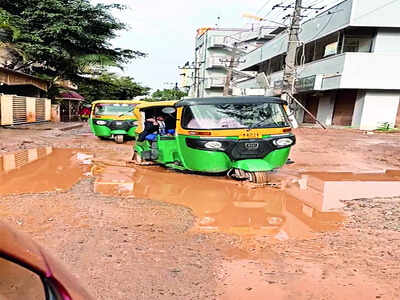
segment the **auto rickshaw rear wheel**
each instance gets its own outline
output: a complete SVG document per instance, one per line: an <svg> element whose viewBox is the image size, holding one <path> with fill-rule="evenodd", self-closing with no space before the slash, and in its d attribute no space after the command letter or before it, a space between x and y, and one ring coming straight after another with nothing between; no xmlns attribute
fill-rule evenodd
<svg viewBox="0 0 400 300"><path fill-rule="evenodd" d="M124 140L124 136L122 135L116 135L115 138L115 142L118 144L123 144Z"/></svg>
<svg viewBox="0 0 400 300"><path fill-rule="evenodd" d="M135 164L141 165L143 162L143 160L141 156L135 151L134 152L132 159Z"/></svg>
<svg viewBox="0 0 400 300"><path fill-rule="evenodd" d="M135 150L132 159L133 163L137 165L147 166L148 165L154 165L155 163L156 162L148 161L144 160L143 157L137 152Z"/></svg>

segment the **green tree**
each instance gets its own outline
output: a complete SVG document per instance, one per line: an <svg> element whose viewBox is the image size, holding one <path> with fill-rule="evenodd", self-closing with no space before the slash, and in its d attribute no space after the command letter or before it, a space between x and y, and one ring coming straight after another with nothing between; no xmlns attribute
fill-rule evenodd
<svg viewBox="0 0 400 300"><path fill-rule="evenodd" d="M164 101L171 100L179 100L188 95L186 94L188 93L183 92L178 89L164 89L162 90L158 90L152 94L153 99L156 100Z"/></svg>
<svg viewBox="0 0 400 300"><path fill-rule="evenodd" d="M109 66L120 67L131 60L146 55L139 51L127 49L116 48L111 45L110 41L115 38L118 32L126 29L126 25L114 18L111 13L111 9L125 9L120 5L116 4L106 5L102 4L92 5L89 0L0 0L0 6L3 12L3 20L7 20L7 26L14 29L12 35L8 34L9 42L13 49L16 59L7 62L5 67L35 75L54 82L58 79L68 79L78 84L82 81L88 82L87 75L100 74Z"/></svg>
<svg viewBox="0 0 400 300"><path fill-rule="evenodd" d="M18 57L24 57L24 53L16 48L14 42L13 44L14 39L18 38L20 34L19 29L12 25L11 17L9 13L4 10L0 8L0 49L5 49L8 51L3 51L2 58L8 61L14 61L14 63L18 61Z"/></svg>
<svg viewBox="0 0 400 300"><path fill-rule="evenodd" d="M135 82L133 78L125 76L119 76L115 74L111 73L105 73L97 77L85 80L83 80L78 86L78 91L87 101L91 102L95 100L128 100L132 99L137 96L143 95L147 95L150 89L142 86Z"/></svg>

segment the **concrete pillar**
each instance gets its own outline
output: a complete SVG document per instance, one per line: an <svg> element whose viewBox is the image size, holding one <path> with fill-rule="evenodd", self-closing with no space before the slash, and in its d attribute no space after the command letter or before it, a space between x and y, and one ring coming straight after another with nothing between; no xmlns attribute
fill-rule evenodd
<svg viewBox="0 0 400 300"><path fill-rule="evenodd" d="M324 124L328 126L332 125L333 112L334 112L335 99L333 94L328 94L321 96L319 99L319 103L318 107L317 116L316 115L317 120Z"/></svg>
<svg viewBox="0 0 400 300"><path fill-rule="evenodd" d="M27 122L29 123L36 122L36 98L30 97L26 97L26 110Z"/></svg>
<svg viewBox="0 0 400 300"><path fill-rule="evenodd" d="M300 106L296 105L297 108L295 116L296 119L298 124L302 124L304 119L304 115L305 113L304 111ZM303 100L299 99L298 100L302 103L303 107L305 104Z"/></svg>
<svg viewBox="0 0 400 300"><path fill-rule="evenodd" d="M355 104L352 122L352 127L356 128L360 128L362 115L363 110L364 106L365 97L366 93L365 90L359 90L357 96Z"/></svg>
<svg viewBox="0 0 400 300"><path fill-rule="evenodd" d="M47 121L51 121L51 100L49 99L44 99L45 107L45 120Z"/></svg>
<svg viewBox="0 0 400 300"><path fill-rule="evenodd" d="M396 120L397 111L399 104L400 96L400 92L396 91L365 91L365 95L357 98L355 110L353 117L353 124L363 130L373 130L378 128L384 123L389 123L391 127L394 127Z"/></svg>
<svg viewBox="0 0 400 300"><path fill-rule="evenodd" d="M1 95L0 98L0 106L1 116L0 125L12 125L13 123L13 96L11 95Z"/></svg>

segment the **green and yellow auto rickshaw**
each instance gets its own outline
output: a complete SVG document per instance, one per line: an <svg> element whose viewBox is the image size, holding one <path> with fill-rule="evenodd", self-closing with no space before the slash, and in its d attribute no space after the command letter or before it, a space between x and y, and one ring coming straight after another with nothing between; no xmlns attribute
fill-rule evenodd
<svg viewBox="0 0 400 300"><path fill-rule="evenodd" d="M101 139L113 138L118 143L123 143L126 136L135 137L136 134L137 120L134 114L135 107L142 102L137 100L100 100L92 102L92 108L89 123L91 129L94 134Z"/></svg>
<svg viewBox="0 0 400 300"><path fill-rule="evenodd" d="M291 128L286 111L286 102L278 98L259 96L247 96L243 97L229 97L197 98L165 102L156 102L138 105L135 109L135 114L138 120L137 137L133 160L138 164L157 163L177 170L207 173L224 173L233 178L247 180L258 183L268 182L269 172L283 166L287 162L291 146L295 144L295 137L291 132ZM157 131L156 118L162 119L163 132Z"/></svg>

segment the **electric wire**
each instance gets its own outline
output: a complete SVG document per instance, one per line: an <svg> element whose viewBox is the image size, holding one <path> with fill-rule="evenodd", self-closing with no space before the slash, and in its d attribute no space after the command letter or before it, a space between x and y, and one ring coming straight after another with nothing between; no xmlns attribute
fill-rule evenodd
<svg viewBox="0 0 400 300"><path fill-rule="evenodd" d="M266 7L272 0L267 0L261 8L257 11L255 15L258 16Z"/></svg>

